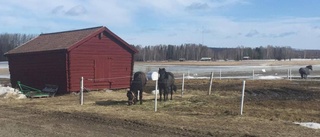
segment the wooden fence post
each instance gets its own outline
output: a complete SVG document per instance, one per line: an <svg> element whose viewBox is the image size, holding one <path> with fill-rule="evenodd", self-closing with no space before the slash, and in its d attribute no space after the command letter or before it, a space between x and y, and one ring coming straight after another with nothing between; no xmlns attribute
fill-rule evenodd
<svg viewBox="0 0 320 137"><path fill-rule="evenodd" d="M83 105L83 88L84 90L83 85L83 77L81 77L80 82L80 105Z"/></svg>
<svg viewBox="0 0 320 137"><path fill-rule="evenodd" d="M213 78L213 72L211 72L210 83L208 94L209 95L211 95L212 84Z"/></svg>
<svg viewBox="0 0 320 137"><path fill-rule="evenodd" d="M243 109L244 99L245 85L245 80L243 80L243 84L242 95L241 102L240 115L244 114L243 113Z"/></svg>
<svg viewBox="0 0 320 137"><path fill-rule="evenodd" d="M184 91L184 74L183 72L182 82L181 93L181 97L183 97Z"/></svg>

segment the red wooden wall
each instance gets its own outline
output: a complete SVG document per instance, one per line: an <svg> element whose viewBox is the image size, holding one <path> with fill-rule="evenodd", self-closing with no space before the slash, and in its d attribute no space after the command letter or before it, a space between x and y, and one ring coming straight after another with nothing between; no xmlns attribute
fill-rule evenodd
<svg viewBox="0 0 320 137"><path fill-rule="evenodd" d="M44 88L45 84L51 84L58 85L59 89L58 93L63 93L67 91L66 82L67 84L66 77L66 56L65 51L55 52L43 52L40 54L21 54L8 56L9 64L10 78L12 86L16 88L17 81L21 81L21 83L35 88L42 89Z"/></svg>
<svg viewBox="0 0 320 137"><path fill-rule="evenodd" d="M68 87L69 91L80 91L80 79L83 75L84 79L84 87L91 90L104 89L112 89L125 88L129 87L131 79L133 67L133 53L125 46L116 40L111 36L107 34L102 35L98 34L97 36L91 38L86 42L71 50L69 54L68 65L69 63L68 72Z"/></svg>

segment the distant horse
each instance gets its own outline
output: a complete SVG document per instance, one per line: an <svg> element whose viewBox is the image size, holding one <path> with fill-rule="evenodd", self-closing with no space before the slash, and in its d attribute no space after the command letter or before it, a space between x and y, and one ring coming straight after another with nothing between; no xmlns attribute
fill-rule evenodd
<svg viewBox="0 0 320 137"><path fill-rule="evenodd" d="M139 71L134 74L134 77L131 83L129 91L127 91L128 103L128 105L136 104L138 95L138 89L140 92L139 96L140 104L142 104L142 98L144 89L147 82L147 78L145 73Z"/></svg>
<svg viewBox="0 0 320 137"><path fill-rule="evenodd" d="M173 73L169 72L166 72L165 68L159 68L159 71L158 72L160 76L159 77L158 81L158 85L160 96L160 101L162 101L162 94L165 102L168 98L168 95L170 92L171 96L170 100L172 100L172 96L174 90L175 91L177 90L175 85L174 82L175 82Z"/></svg>
<svg viewBox="0 0 320 137"><path fill-rule="evenodd" d="M312 70L312 65L309 65L304 68L300 68L299 71L299 72L301 76L301 79L307 79L307 75L311 74L310 73L309 70Z"/></svg>

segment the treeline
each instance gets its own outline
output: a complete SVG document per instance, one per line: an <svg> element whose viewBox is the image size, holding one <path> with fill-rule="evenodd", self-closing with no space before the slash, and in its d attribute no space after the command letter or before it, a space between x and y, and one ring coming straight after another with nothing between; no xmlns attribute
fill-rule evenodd
<svg viewBox="0 0 320 137"><path fill-rule="evenodd" d="M140 52L135 55L135 60L138 61L153 61L172 60L179 60L180 58L184 58L187 60L200 60L202 56L203 57L211 57L213 54L212 50L206 46L193 44L185 44L180 46L170 45L164 45L148 46L144 47L140 46L135 46L135 48Z"/></svg>
<svg viewBox="0 0 320 137"><path fill-rule="evenodd" d="M320 59L320 50L304 50L294 49L290 47L286 46L274 46L270 45L266 46L262 46L254 48L242 46L239 46L235 48L213 48L200 44L184 44L180 45L166 45L142 46L138 45L134 46L140 53L135 54L135 61L153 61L176 60L181 60L179 59L188 60L199 60L204 57L209 58L213 60L232 60L255 59L266 59L285 60L289 60L293 58L316 59ZM4 33L0 35L0 61L4 61L8 60L2 55L8 51L28 41L37 36L33 34L12 34Z"/></svg>
<svg viewBox="0 0 320 137"><path fill-rule="evenodd" d="M0 61L3 61L8 60L2 55L8 51L28 41L35 37L37 35L29 34L20 34L18 33L14 34L2 33L4 34L0 34Z"/></svg>
<svg viewBox="0 0 320 137"><path fill-rule="evenodd" d="M135 55L135 61L153 61L174 60L178 60L182 59L187 60L199 60L204 57L209 58L213 60L233 60L254 59L266 59L285 60L289 60L293 58L316 59L320 59L320 50L302 50L294 49L290 47L286 46L275 46L269 45L264 47L262 46L254 48L249 47L239 46L235 48L212 48L199 44L185 44L181 45L165 45L147 46L143 47L139 45L134 47L140 52Z"/></svg>

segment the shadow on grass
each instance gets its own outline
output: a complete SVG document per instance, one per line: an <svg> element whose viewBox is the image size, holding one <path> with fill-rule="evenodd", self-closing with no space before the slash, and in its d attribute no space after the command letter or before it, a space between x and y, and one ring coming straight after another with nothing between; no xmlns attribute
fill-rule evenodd
<svg viewBox="0 0 320 137"><path fill-rule="evenodd" d="M96 105L107 106L113 105L113 106L117 105L121 106L119 105L128 105L128 101L126 100L119 100L121 101L117 100L109 100L105 101L96 101L95 103ZM154 102L154 99L143 99L143 103L152 102ZM166 102L171 101L173 100L164 101L160 101L158 98L157 102L158 100L158 103ZM136 104L136 105L140 105L140 101L139 100Z"/></svg>
<svg viewBox="0 0 320 137"><path fill-rule="evenodd" d="M118 101L114 100L109 100L107 101L96 101L95 103L98 105L104 106L117 105L127 105L128 102L125 100Z"/></svg>

